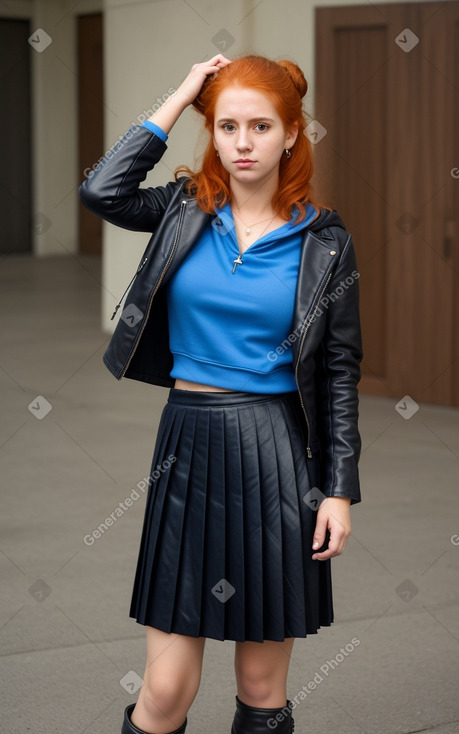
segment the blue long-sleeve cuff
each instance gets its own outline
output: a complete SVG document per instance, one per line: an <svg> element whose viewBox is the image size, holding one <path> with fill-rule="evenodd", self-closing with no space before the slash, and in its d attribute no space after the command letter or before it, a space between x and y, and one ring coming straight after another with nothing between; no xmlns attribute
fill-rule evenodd
<svg viewBox="0 0 459 734"><path fill-rule="evenodd" d="M166 142L168 138L168 136L159 126L152 122L148 120L146 120L141 124L155 134L162 140Z"/></svg>

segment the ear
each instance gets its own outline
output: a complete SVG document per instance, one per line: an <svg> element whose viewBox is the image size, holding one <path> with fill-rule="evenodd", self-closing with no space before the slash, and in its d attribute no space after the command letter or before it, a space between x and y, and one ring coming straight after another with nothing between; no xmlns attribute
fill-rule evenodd
<svg viewBox="0 0 459 734"><path fill-rule="evenodd" d="M298 136L298 123L296 123L291 127L286 136L284 148L289 149L294 145Z"/></svg>

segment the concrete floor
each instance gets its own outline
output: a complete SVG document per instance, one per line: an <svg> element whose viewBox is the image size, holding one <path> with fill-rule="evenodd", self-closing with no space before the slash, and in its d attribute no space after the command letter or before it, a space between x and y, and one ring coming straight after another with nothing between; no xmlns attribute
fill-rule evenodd
<svg viewBox="0 0 459 734"><path fill-rule="evenodd" d="M143 496L91 546L83 541L128 495L149 470L157 422L168 391L127 380L118 383L101 363L108 338L99 328L100 264L98 258L61 258L38 260L20 256L4 258L0 266L0 296L2 303L0 474L2 482L0 564L2 572L0 630L2 710L0 732L11 734L117 734L125 706L136 700L136 682L144 667L144 629L127 616L144 507ZM389 734L427 731L445 734L459 732L458 670L459 646L459 515L458 511L459 411L424 405L407 421L394 409L394 400L361 396L362 461L361 468L363 502L352 509L353 533L343 556L333 560L335 624L295 643L289 677L290 699L306 686L309 693L294 711L297 734ZM201 690L189 714L189 734L228 734L234 710L233 642L207 641Z"/></svg>

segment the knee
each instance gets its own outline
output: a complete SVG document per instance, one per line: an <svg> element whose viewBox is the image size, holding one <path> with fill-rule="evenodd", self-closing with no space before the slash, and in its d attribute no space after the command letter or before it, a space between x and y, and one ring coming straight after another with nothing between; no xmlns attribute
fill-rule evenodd
<svg viewBox="0 0 459 734"><path fill-rule="evenodd" d="M257 707L262 707L266 706L266 702L271 700L273 696L277 693L277 682L275 673L264 667L252 663L240 667L237 671L237 679L240 696L243 701Z"/></svg>
<svg viewBox="0 0 459 734"><path fill-rule="evenodd" d="M151 718L170 717L175 715L179 712L187 712L197 691L191 690L190 682L182 680L181 677L152 676L145 680L142 689L142 693L143 703L148 714Z"/></svg>

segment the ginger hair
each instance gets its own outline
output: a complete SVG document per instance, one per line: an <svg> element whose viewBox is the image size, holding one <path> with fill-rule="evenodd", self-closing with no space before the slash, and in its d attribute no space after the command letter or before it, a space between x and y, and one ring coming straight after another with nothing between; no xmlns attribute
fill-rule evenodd
<svg viewBox="0 0 459 734"><path fill-rule="evenodd" d="M181 166L174 171L176 179L183 175L189 179L185 186L186 190L194 195L200 208L207 213L215 213L215 206L221 207L231 200L230 177L215 152L212 138L216 104L219 94L230 85L255 89L269 97L278 112L286 131L298 125L298 136L291 150L291 158L281 157L279 168L279 187L271 202L274 211L287 220L291 219L293 207L298 209L297 223L305 218L305 205L310 203L319 211L319 204L313 201L314 196L311 180L314 168L311 143L305 133L306 121L301 101L309 88L303 73L297 65L290 60L273 61L261 56L250 55L237 58L206 80L192 106L204 117L204 126L211 135L203 157L201 170L194 172L187 166Z"/></svg>

